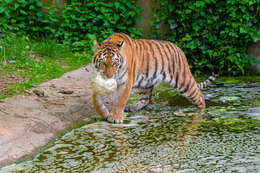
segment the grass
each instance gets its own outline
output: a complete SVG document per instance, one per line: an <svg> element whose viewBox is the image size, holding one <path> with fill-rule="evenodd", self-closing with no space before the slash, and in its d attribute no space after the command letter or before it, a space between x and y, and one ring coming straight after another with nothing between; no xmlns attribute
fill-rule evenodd
<svg viewBox="0 0 260 173"><path fill-rule="evenodd" d="M22 93L25 90L35 86L47 80L59 77L66 72L79 68L79 67L87 64L91 60L92 52L80 51L82 52L73 52L68 46L57 43L55 40L49 40L35 41L26 36L22 37L18 37L14 34L7 34L9 35L0 36L0 82L0 100L13 95ZM11 73L11 77L16 76L20 79L23 78L23 81L8 83L8 77ZM5 92L1 92L2 91L5 86ZM8 85L4 85L5 82Z"/></svg>

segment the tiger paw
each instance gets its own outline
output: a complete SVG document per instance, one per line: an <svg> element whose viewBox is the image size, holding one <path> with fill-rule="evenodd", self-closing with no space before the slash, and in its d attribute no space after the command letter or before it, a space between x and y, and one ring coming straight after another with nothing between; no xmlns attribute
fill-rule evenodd
<svg viewBox="0 0 260 173"><path fill-rule="evenodd" d="M133 107L129 106L127 106L124 108L124 112L134 112L135 111Z"/></svg>
<svg viewBox="0 0 260 173"><path fill-rule="evenodd" d="M111 116L113 115L109 116L105 119L108 121L108 122L116 124L122 124L123 122L123 118L119 116Z"/></svg>

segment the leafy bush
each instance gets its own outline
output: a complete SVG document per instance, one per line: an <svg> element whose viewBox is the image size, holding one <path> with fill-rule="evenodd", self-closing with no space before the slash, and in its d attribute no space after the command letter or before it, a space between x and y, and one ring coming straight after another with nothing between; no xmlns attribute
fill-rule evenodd
<svg viewBox="0 0 260 173"><path fill-rule="evenodd" d="M45 17L43 12L41 8L42 8L42 3L38 0L0 0L0 33L2 32L11 31L15 33L17 33L21 35L30 34L35 34L39 36L41 34L43 25L45 24L43 22Z"/></svg>
<svg viewBox="0 0 260 173"><path fill-rule="evenodd" d="M248 56L247 52L247 48L250 42L260 40L260 32L258 28L260 24L259 5L259 0L243 0L239 1L233 0L220 1L212 0L178 0L174 1L168 0L161 0L158 2L159 8L154 13L155 20L151 22L155 32L152 38L167 39L174 42L182 48L186 54L190 65L195 74L199 74L206 71L212 71L219 66L224 74L232 75L249 74L247 68L251 63L255 64L259 63L253 58ZM136 0L106 0L102 1L96 0L67 0L68 3L61 9L53 7L46 7L38 0L0 0L0 34L9 31L13 32L21 36L25 36L29 35L35 39L48 38L70 46L75 51L89 52L92 48L91 40L96 38L100 41L115 32L121 32L129 34L133 37L139 37L144 35L134 26L139 17L140 9L135 6ZM164 35L158 34L161 26L163 22L170 26L170 32Z"/></svg>
<svg viewBox="0 0 260 173"><path fill-rule="evenodd" d="M215 67L220 67L223 73L230 75L248 74L247 69L251 61L256 64L258 62L247 55L247 47L251 41L258 41L260 38L260 32L258 28L260 24L259 7L259 0L243 0L239 1L233 0L220 1L214 0L190 0L186 1L182 0L175 1L167 0L160 0L160 8L154 12L155 19L152 24L156 32L155 34L159 39L163 36L157 33L162 23L162 21L169 25L171 31L163 37L174 42L182 48L186 54L193 71L197 74L204 71L208 70L212 71Z"/></svg>
<svg viewBox="0 0 260 173"><path fill-rule="evenodd" d="M75 0L69 4L65 5L64 9L59 13L55 11L51 11L49 18L51 24L56 24L57 28L55 28L54 33L55 37L65 41L65 42L72 43L79 42L83 40L87 40L95 35L101 40L105 38L111 34L115 32L122 32L127 33L133 36L140 33L135 29L134 25L139 11L131 2L126 0L111 2L106 2L95 0L88 0L84 3L78 2ZM59 15L52 15L57 14Z"/></svg>
<svg viewBox="0 0 260 173"><path fill-rule="evenodd" d="M0 33L8 30L16 33L20 35L28 34L36 36L47 37L58 40L63 43L72 45L75 50L80 50L88 44L88 40L93 39L96 37L100 40L102 40L114 32L121 32L130 34L132 36L141 35L142 33L135 28L134 25L140 11L141 10L134 6L134 2L125 0L119 1L108 1L88 0L81 2L78 0L72 0L61 9L53 7L43 7L42 3L38 0L18 0L14 1L10 0L1 0L5 3L0 3L0 14L1 18L0 29ZM43 12L43 8L47 9L45 15ZM89 50L87 46L86 50Z"/></svg>

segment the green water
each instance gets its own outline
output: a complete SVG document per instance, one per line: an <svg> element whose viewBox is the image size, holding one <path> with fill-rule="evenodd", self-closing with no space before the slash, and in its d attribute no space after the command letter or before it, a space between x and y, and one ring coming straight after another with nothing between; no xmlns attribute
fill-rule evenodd
<svg viewBox="0 0 260 173"><path fill-rule="evenodd" d="M203 91L206 100L207 108L204 112L204 114L196 112L196 108L183 98L176 93L172 88L167 85L161 85L154 93L154 102L144 110L138 112L125 114L125 120L123 125L115 125L100 121L88 124L86 120L85 124L68 132L58 139L50 146L34 156L30 159L3 167L0 172L93 172L97 173L112 172L176 172L180 173L195 172L203 172L207 173L216 172L242 172L255 173L260 172L260 82L252 83L240 84L215 84Z"/></svg>

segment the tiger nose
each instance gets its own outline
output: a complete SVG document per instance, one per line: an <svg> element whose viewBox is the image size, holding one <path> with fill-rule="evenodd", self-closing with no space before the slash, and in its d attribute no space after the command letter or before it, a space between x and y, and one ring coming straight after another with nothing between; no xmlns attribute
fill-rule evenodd
<svg viewBox="0 0 260 173"><path fill-rule="evenodd" d="M106 75L108 78L112 78L113 76L113 74L108 74Z"/></svg>

